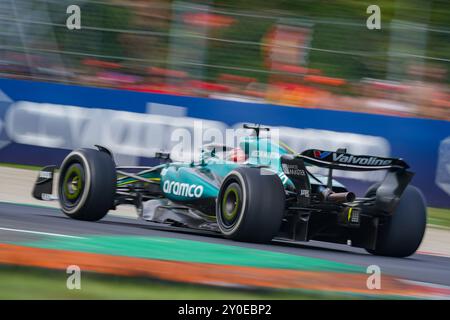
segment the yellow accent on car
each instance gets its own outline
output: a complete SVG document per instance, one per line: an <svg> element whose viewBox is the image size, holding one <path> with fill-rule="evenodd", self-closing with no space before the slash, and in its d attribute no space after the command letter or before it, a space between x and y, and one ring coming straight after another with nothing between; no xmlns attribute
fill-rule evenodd
<svg viewBox="0 0 450 320"><path fill-rule="evenodd" d="M296 150L294 150L285 143L281 141L279 141L279 145L286 149L289 152L293 154L297 153L294 151Z"/></svg>
<svg viewBox="0 0 450 320"><path fill-rule="evenodd" d="M138 182L138 180L134 179L135 180L126 181L119 183L118 186L122 186L128 184L136 182ZM154 177L156 178L147 178L148 180L155 181L159 181L162 179L158 178Z"/></svg>

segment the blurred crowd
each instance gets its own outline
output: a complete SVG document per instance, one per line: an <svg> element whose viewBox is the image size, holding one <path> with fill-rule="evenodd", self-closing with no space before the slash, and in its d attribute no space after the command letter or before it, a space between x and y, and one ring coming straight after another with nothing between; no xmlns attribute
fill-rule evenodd
<svg viewBox="0 0 450 320"><path fill-rule="evenodd" d="M52 29L46 29L62 17L47 11L48 21L36 22L27 30L27 25L14 26L27 33L27 38L22 36L20 46L15 43L14 31L9 41L5 36L0 43L6 44L0 52L0 76L21 79L29 79L122 89L142 92L203 97L259 103L269 103L296 107L340 110L450 120L450 91L448 70L449 64L447 59L403 59L403 71L401 77L389 77L386 66L393 61L376 59L368 62L353 57L314 51L315 44L328 43L340 53L347 40L338 29L321 29L319 20L315 25L299 26L276 17L271 19L261 16L249 18L238 14L209 13L211 8L184 9L174 15L176 0L130 1L111 1L114 7L94 4L89 9L89 17L83 20L93 25L95 30L69 32L57 22ZM186 32L188 41L179 36L174 38L174 25ZM380 47L390 40L379 33L379 40L369 42ZM184 61L196 68L178 65L172 61ZM110 23L107 17L120 15L120 25L117 19ZM43 30L37 35L32 34L41 24ZM360 33L363 39L374 34ZM428 37L434 41L442 41L437 37ZM155 8L148 3L159 3ZM47 31L54 38L45 36ZM449 51L442 46L443 53Z"/></svg>
<svg viewBox="0 0 450 320"><path fill-rule="evenodd" d="M94 59L83 59L80 68L72 70L59 70L46 63L41 56L32 56L36 69L31 72L23 60L31 58L17 53L11 53L8 57L8 63L0 64L2 76L19 79L40 79L46 81L62 81L82 85L112 88L142 92L203 97L257 103L268 103L298 107L338 110L450 120L450 93L449 86L445 81L447 71L440 65L410 66L410 81L390 81L379 79L364 78L359 81L348 81L344 79L326 76L319 70L300 68L289 73L274 74L264 83L257 80L256 78L225 73L220 73L217 78L209 81L193 78L185 71L155 67L142 66L142 70L131 70L119 63Z"/></svg>

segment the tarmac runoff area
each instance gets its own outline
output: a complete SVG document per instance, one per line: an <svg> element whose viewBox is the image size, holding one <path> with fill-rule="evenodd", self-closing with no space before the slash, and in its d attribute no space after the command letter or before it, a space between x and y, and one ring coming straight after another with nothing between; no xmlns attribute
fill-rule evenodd
<svg viewBox="0 0 450 320"><path fill-rule="evenodd" d="M233 242L207 233L199 235L187 230L172 228L137 220L133 208L122 208L97 223L71 220L52 207L57 208L57 203L36 201L30 195L36 176L36 171L0 167L0 264L16 265L54 269L65 269L67 265L76 264L83 270L108 274L151 277L163 280L231 287L264 288L329 292L353 296L386 297L402 298L409 297L450 299L450 253L449 247L450 231L442 229L429 228L419 253L404 259L371 256L360 249L344 246L316 242L296 244L283 244L279 242L263 245ZM366 270L369 265L379 265L383 274L381 290L369 290L366 284L368 276Z"/></svg>

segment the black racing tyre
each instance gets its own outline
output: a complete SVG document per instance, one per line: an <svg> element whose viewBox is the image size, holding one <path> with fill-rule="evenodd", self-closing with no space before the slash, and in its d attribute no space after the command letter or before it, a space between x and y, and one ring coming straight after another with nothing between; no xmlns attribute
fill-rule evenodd
<svg viewBox="0 0 450 320"><path fill-rule="evenodd" d="M89 221L96 221L102 219L114 205L114 199L116 191L116 173L115 164L111 156L104 152L92 149L83 148L71 152L64 160L60 169L60 174L58 182L58 191L59 201L62 211L68 216L74 219Z"/></svg>
<svg viewBox="0 0 450 320"><path fill-rule="evenodd" d="M279 177L275 174L261 174L265 169L241 167L234 170L226 176L221 186L217 200L216 213L217 221L220 231L228 238L238 241L253 242L260 243L269 242L276 235L280 228L285 209L285 192L284 187Z"/></svg>
<svg viewBox="0 0 450 320"><path fill-rule="evenodd" d="M425 231L427 218L426 205L423 195L419 189L413 186L407 186L400 199L400 201L392 216L386 217L382 224L379 226L376 245L375 249L366 249L370 254L395 257L406 257L411 255L416 252L422 241ZM366 194L367 197L374 197L378 184L369 188Z"/></svg>

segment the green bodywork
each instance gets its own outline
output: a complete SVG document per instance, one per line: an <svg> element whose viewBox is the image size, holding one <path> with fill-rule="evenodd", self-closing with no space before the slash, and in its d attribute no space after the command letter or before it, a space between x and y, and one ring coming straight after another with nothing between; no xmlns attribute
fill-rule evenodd
<svg viewBox="0 0 450 320"><path fill-rule="evenodd" d="M247 154L247 160L243 163L238 163L219 156L219 152L215 150L202 151L201 158L198 162L174 162L162 164L154 167L152 171L137 174L144 178L155 181L159 181L161 189L165 197L171 200L179 202L187 202L202 198L217 198L219 191L221 182L225 176L235 168L244 166L251 167L263 167L275 173L279 176L285 187L293 187L293 183L284 173L282 169L280 157L285 154L294 154L287 146L273 143L268 139L251 136L241 140L239 147ZM137 182L137 180L129 177L118 178L117 186L121 187ZM326 179L319 176L325 184ZM343 186L334 181L334 185Z"/></svg>

